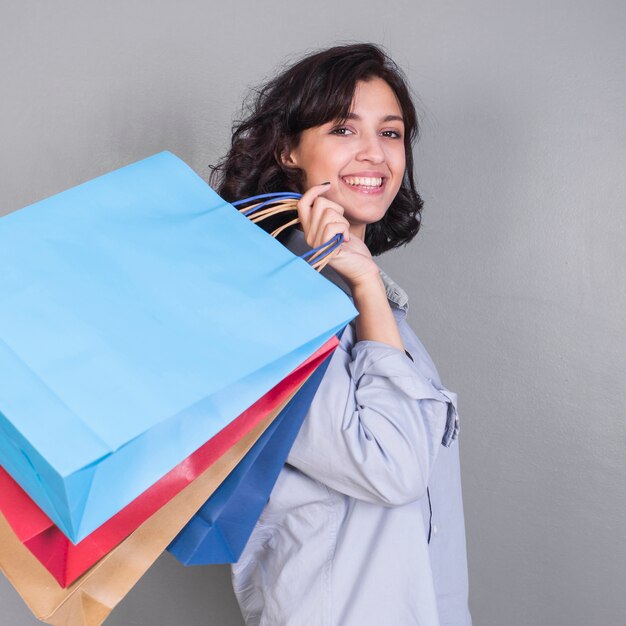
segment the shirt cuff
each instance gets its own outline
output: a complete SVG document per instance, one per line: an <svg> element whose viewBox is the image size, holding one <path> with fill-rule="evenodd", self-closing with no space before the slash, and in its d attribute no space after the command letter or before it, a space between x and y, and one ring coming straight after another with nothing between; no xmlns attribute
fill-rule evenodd
<svg viewBox="0 0 626 626"><path fill-rule="evenodd" d="M459 422L457 410L457 394L438 384L418 370L410 353L381 342L366 340L357 342L352 349L352 356L353 360L350 366L351 375L356 383L365 374L381 376L391 379L394 385L407 395L417 400L424 399L434 399L447 404L447 414L446 423L441 442L445 447L449 447L458 437L459 431Z"/></svg>
<svg viewBox="0 0 626 626"><path fill-rule="evenodd" d="M410 353L378 341L357 341L352 350L352 362L350 366L350 373L356 383L365 374L386 377L401 391L410 397L419 400L427 399L438 400L447 404L448 408L446 423L441 442L447 449L459 437L459 419L457 411L457 395L424 375L416 366Z"/></svg>
<svg viewBox="0 0 626 626"><path fill-rule="evenodd" d="M453 442L458 439L460 429L459 424L459 419L457 409L457 394L448 390L444 386L438 389L440 393L448 399L448 413L446 426L442 440L442 445L449 448Z"/></svg>

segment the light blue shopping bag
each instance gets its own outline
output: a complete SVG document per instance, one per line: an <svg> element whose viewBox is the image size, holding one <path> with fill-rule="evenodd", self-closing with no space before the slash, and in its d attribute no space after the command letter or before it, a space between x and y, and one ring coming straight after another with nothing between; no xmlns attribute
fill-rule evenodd
<svg viewBox="0 0 626 626"><path fill-rule="evenodd" d="M348 297L223 200L175 155L164 152L100 177L0 219L0 463L74 543L85 537L193 452L294 369L357 314Z"/></svg>

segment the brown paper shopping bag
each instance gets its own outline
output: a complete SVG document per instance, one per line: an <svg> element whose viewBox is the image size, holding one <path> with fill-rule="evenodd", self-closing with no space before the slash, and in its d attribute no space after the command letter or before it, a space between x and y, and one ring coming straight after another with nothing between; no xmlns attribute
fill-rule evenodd
<svg viewBox="0 0 626 626"><path fill-rule="evenodd" d="M55 626L99 626L154 562L189 520L241 460L297 391L297 390L200 476L143 524L125 540L67 588L63 589L46 569L19 540L0 513L0 568L37 618Z"/></svg>

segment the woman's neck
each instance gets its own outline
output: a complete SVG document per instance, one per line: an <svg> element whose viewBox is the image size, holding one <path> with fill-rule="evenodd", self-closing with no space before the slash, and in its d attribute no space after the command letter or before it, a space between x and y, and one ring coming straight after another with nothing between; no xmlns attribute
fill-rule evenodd
<svg viewBox="0 0 626 626"><path fill-rule="evenodd" d="M366 224L351 224L349 229L351 236L357 237L364 242L365 238Z"/></svg>

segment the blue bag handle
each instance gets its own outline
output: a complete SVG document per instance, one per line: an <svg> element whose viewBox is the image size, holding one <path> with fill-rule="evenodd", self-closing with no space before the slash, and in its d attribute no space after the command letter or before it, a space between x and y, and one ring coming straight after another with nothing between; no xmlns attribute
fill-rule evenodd
<svg viewBox="0 0 626 626"><path fill-rule="evenodd" d="M303 195L295 192L274 192L256 195L231 203L236 208L245 216L257 223L268 217L282 213L297 210L297 202ZM343 234L339 233L330 240L300 256L304 260L319 271L328 263L344 240ZM275 237L286 228L299 223L299 218L296 217L273 231L271 235Z"/></svg>

